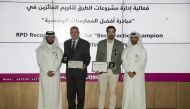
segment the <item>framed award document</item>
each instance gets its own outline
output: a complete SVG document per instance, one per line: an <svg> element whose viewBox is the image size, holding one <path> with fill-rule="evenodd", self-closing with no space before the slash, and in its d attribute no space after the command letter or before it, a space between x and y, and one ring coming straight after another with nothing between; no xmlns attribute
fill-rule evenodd
<svg viewBox="0 0 190 109"><path fill-rule="evenodd" d="M83 61L68 61L68 68L83 68Z"/></svg>
<svg viewBox="0 0 190 109"><path fill-rule="evenodd" d="M107 72L108 65L107 62L94 62L96 61L92 62L92 71L94 72L98 71L99 72Z"/></svg>

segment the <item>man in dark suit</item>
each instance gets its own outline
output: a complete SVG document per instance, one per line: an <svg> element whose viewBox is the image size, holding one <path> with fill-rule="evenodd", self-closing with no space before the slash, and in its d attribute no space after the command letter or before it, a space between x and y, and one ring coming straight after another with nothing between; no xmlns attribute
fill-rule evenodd
<svg viewBox="0 0 190 109"><path fill-rule="evenodd" d="M77 96L77 109L83 109L84 105L85 95L85 85L87 73L87 66L89 65L91 57L90 56L90 43L87 41L79 37L79 32L80 34L78 27L74 26L70 28L70 31L71 39L68 40L64 42L64 57L62 58L67 57L68 59L68 61L82 61L83 63L83 68L68 68L68 64L67 62L66 72L67 90L68 109L76 109L76 102L75 104L76 94Z"/></svg>

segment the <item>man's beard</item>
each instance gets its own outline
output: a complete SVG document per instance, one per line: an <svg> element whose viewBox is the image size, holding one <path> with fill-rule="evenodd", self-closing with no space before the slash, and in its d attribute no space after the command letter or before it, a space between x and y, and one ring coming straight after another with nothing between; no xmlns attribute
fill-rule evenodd
<svg viewBox="0 0 190 109"><path fill-rule="evenodd" d="M112 35L109 35L112 37L107 36L109 37L107 38L111 40L114 39L114 36Z"/></svg>
<svg viewBox="0 0 190 109"><path fill-rule="evenodd" d="M132 45L136 45L137 43L138 42L132 41L131 40Z"/></svg>
<svg viewBox="0 0 190 109"><path fill-rule="evenodd" d="M50 45L54 43L54 41L47 41L48 45L49 43Z"/></svg>

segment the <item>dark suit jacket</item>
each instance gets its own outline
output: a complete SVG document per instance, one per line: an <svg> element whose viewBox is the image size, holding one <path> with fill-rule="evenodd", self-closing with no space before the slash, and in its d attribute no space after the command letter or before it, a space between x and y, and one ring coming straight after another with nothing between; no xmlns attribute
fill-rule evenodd
<svg viewBox="0 0 190 109"><path fill-rule="evenodd" d="M121 57L123 49L124 49L123 44L121 41L114 39L114 42L112 50L111 61L114 62L117 66L117 68L116 69L112 69L112 72L115 74L117 74L121 72L121 68L120 66L122 62L121 61ZM107 39L100 41L98 44L97 52L96 57L96 61L99 62L106 62L107 58Z"/></svg>
<svg viewBox="0 0 190 109"><path fill-rule="evenodd" d="M71 48L72 39L70 39L64 42L64 55L67 56L68 56L68 60L71 61L69 60L76 61L83 61L83 63L87 66L89 65L91 57L90 56L90 43L87 41L83 39L79 38L78 42L75 48L75 52L73 54ZM86 76L87 74L87 68L83 69L84 70L78 69L68 69L68 65L67 64L66 73L73 72L83 72Z"/></svg>

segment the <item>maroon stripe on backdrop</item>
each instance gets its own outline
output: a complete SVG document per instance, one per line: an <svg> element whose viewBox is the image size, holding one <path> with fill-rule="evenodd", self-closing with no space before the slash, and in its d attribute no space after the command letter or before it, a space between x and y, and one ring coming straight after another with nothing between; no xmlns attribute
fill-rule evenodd
<svg viewBox="0 0 190 109"><path fill-rule="evenodd" d="M190 82L190 73L145 73L145 81L148 82ZM0 73L0 82L38 82L39 80L39 73ZM86 77L87 82L96 82L97 80L97 74L93 73L88 73L87 79ZM61 73L61 81L64 82L66 81L65 73ZM122 82L123 81L123 77L124 75L122 72L119 77L119 82Z"/></svg>

